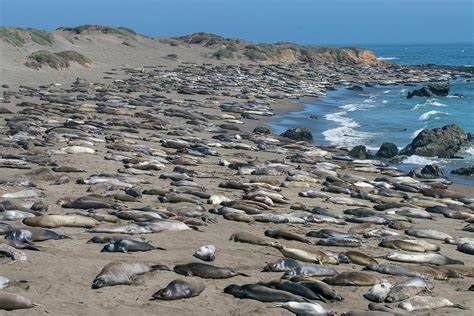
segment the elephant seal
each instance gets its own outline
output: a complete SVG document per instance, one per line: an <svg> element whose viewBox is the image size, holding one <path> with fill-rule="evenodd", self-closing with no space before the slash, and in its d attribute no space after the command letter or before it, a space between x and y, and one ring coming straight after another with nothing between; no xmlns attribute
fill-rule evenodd
<svg viewBox="0 0 474 316"><path fill-rule="evenodd" d="M298 261L290 258L282 258L284 259L275 260L277 261L267 263L267 265L263 268L262 272L285 272L289 270L297 267L301 265L302 264Z"/></svg>
<svg viewBox="0 0 474 316"><path fill-rule="evenodd" d="M391 283L387 282L383 282L383 283L373 285L373 286L369 288L367 292L363 296L367 299L373 302L378 302L376 303L384 302L388 294L393 286Z"/></svg>
<svg viewBox="0 0 474 316"><path fill-rule="evenodd" d="M52 230L39 228L35 227L29 228L21 228L13 230L5 234L5 239L14 240L24 243L34 242L38 242L53 239L53 240L66 239L71 239L71 237L65 235L59 234Z"/></svg>
<svg viewBox="0 0 474 316"><path fill-rule="evenodd" d="M420 310L432 309L436 309L444 307L451 307L463 309L468 309L460 304L455 304L445 298L440 297L424 296L415 296L406 301L399 303L398 307L409 312Z"/></svg>
<svg viewBox="0 0 474 316"><path fill-rule="evenodd" d="M87 243L94 243L105 244L112 243L116 241L124 239L124 237L122 236L104 236L106 237L98 236L94 236L88 240ZM144 241L143 237L142 240L143 241Z"/></svg>
<svg viewBox="0 0 474 316"><path fill-rule="evenodd" d="M407 235L420 238L424 238L431 239L440 240L444 241L448 238L452 239L452 236L442 232L428 229L420 229L410 228L405 231Z"/></svg>
<svg viewBox="0 0 474 316"><path fill-rule="evenodd" d="M303 278L303 280L298 282L297 283L302 285L308 288L313 292L320 295L324 298L328 300L337 301L342 301L343 299L342 295L340 294L329 285L328 284L318 280L308 278L306 279ZM293 281L293 277L291 280Z"/></svg>
<svg viewBox="0 0 474 316"><path fill-rule="evenodd" d="M153 299L164 300L174 300L194 297L199 295L205 288L205 286L202 280L198 278L188 277L184 279L176 279L170 282L166 287L159 290L151 296Z"/></svg>
<svg viewBox="0 0 474 316"><path fill-rule="evenodd" d="M331 285L348 286L371 286L377 284L381 282L380 278L370 274L362 272L352 271L347 272L342 272L334 277L322 279L324 280L322 281Z"/></svg>
<svg viewBox="0 0 474 316"><path fill-rule="evenodd" d="M464 264L462 261L450 258L438 253L420 253L406 254L393 252L388 254L387 254L386 258L389 260L401 262L412 263L421 263L438 265L457 264Z"/></svg>
<svg viewBox="0 0 474 316"><path fill-rule="evenodd" d="M245 284L241 286L236 284L232 284L224 288L224 293L233 295L235 297L243 299L247 298L257 300L263 302L306 302L303 298L287 292L266 287L261 285L255 284Z"/></svg>
<svg viewBox="0 0 474 316"><path fill-rule="evenodd" d="M395 285L390 291L386 297L385 301L389 303L391 303L405 300L419 294L420 293L426 290L424 287L411 286L407 286Z"/></svg>
<svg viewBox="0 0 474 316"><path fill-rule="evenodd" d="M422 240L414 240L406 239L408 240L392 239L388 239L380 241L379 246L382 247L389 248L397 250L402 250L416 252L439 251L440 247L436 245L426 242Z"/></svg>
<svg viewBox="0 0 474 316"><path fill-rule="evenodd" d="M265 286L270 288L285 291L309 299L313 300L317 299L325 302L325 298L315 293L308 288L300 284L285 280L272 280L265 282L259 282L256 284Z"/></svg>
<svg viewBox="0 0 474 316"><path fill-rule="evenodd" d="M9 310L26 309L34 307L39 305L31 302L30 300L20 295L11 293L0 293L0 310Z"/></svg>
<svg viewBox="0 0 474 316"><path fill-rule="evenodd" d="M304 264L306 265L301 265L289 270L285 272L282 278L291 278L297 276L309 277L314 276L333 276L337 274L337 271L332 268L317 264Z"/></svg>
<svg viewBox="0 0 474 316"><path fill-rule="evenodd" d="M232 277L240 275L243 276L250 276L244 273L237 272L230 268L224 267L218 267L207 264L201 263L189 263L187 264L177 265L174 267L174 271L179 274L187 276L197 276L202 278L215 279L223 279Z"/></svg>
<svg viewBox="0 0 474 316"><path fill-rule="evenodd" d="M104 246L101 252L125 252L123 253L132 252L144 251L159 250L166 250L165 248L153 246L151 243L143 241L130 239L120 239L122 240L117 240L110 243Z"/></svg>
<svg viewBox="0 0 474 316"><path fill-rule="evenodd" d="M84 216L76 215L42 215L40 216L24 218L23 223L26 225L36 227L52 228L63 227L74 227L91 228L96 226L100 223L92 218Z"/></svg>
<svg viewBox="0 0 474 316"><path fill-rule="evenodd" d="M325 264L323 263L333 264L337 264L340 262L334 257L330 256L323 252L318 250L312 250L314 249L309 250L294 248L289 248L280 244L276 244L272 245L277 249L286 257L306 262L318 263Z"/></svg>
<svg viewBox="0 0 474 316"><path fill-rule="evenodd" d="M215 259L215 255L216 247L213 245L206 245L201 247L192 255L195 257L200 259L204 261L214 261Z"/></svg>
<svg viewBox="0 0 474 316"><path fill-rule="evenodd" d="M472 255L474 255L474 243L462 243L457 246L457 250L464 253Z"/></svg>
<svg viewBox="0 0 474 316"><path fill-rule="evenodd" d="M380 273L392 275L397 275L413 277L423 277L425 276L421 273L414 271L410 270L407 268L399 265L393 264L368 264L367 266L362 269L364 270L375 271ZM414 267L409 267L412 268Z"/></svg>
<svg viewBox="0 0 474 316"><path fill-rule="evenodd" d="M232 240L236 242L246 243L263 246L271 246L275 245L275 243L269 240L264 239L247 232L239 232L235 233L230 236L230 240Z"/></svg>
<svg viewBox="0 0 474 316"><path fill-rule="evenodd" d="M360 252L352 251L349 251L338 254L338 259L340 263L351 263L365 266L369 264L378 264L378 261L369 256L364 254Z"/></svg>
<svg viewBox="0 0 474 316"><path fill-rule="evenodd" d="M327 316L333 314L329 312L326 309L320 305L316 303L310 302L285 302L287 303L283 303L272 306L275 307L280 307L286 309L291 312L297 315L312 315Z"/></svg>
<svg viewBox="0 0 474 316"><path fill-rule="evenodd" d="M310 243L312 242L308 239L296 234L292 233L291 232L279 229L275 229L277 230L267 230L264 232L265 236L277 239L295 240L298 241L305 243Z"/></svg>
<svg viewBox="0 0 474 316"><path fill-rule="evenodd" d="M136 279L134 278L138 275L144 274L152 271L161 270L171 270L167 267L162 265L154 265L150 266L140 262L136 262L130 263L118 261L114 261L105 265L100 272L95 278L92 284L92 289L96 289L108 286L121 285L129 285L134 283Z"/></svg>

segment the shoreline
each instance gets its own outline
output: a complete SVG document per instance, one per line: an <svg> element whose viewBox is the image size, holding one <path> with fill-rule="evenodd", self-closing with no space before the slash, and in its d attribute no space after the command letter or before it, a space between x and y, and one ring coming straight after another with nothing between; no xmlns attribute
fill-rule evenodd
<svg viewBox="0 0 474 316"><path fill-rule="evenodd" d="M286 115L292 112L301 112L306 108L302 103L306 101L313 104L318 101L324 101L325 98L334 98L327 95L316 98L302 98L290 103L298 105L289 107L287 111L282 107L286 104L284 103L277 107L278 111L274 113L280 117L264 120L266 126L270 127L270 123L275 123L284 120ZM448 171L456 168L448 165L444 167L447 169L447 177L455 184L461 187L474 188L474 177L461 177L450 173ZM395 84L390 84L386 85L382 84L377 84L381 87L394 87L399 89L408 88L407 84L413 84L424 85L431 82L409 82L411 83ZM328 143L319 143L315 140L315 144L319 146L334 146L342 150L351 149L346 147ZM343 91L349 87L346 86L336 87L335 91ZM470 79L467 77L462 78L457 78L452 81L465 80ZM398 167L401 163L390 163L390 166ZM416 165L415 168L423 167L425 165ZM314 135L315 139L322 135ZM401 165L412 165L409 163L405 163ZM314 120L317 125L319 120ZM296 128L299 124L294 124ZM466 192L466 188L462 192ZM434 161L435 165L438 162Z"/></svg>

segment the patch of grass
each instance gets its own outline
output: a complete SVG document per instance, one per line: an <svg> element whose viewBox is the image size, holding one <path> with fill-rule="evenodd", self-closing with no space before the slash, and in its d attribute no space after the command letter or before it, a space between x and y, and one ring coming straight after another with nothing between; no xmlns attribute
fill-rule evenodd
<svg viewBox="0 0 474 316"><path fill-rule="evenodd" d="M135 46L127 41L123 41L122 44L122 45L130 47L133 47L134 49Z"/></svg>
<svg viewBox="0 0 474 316"><path fill-rule="evenodd" d="M229 59L234 57L233 52L234 51L228 48L224 48L218 50L212 54L213 57L218 59L220 60L225 58L229 58Z"/></svg>
<svg viewBox="0 0 474 316"><path fill-rule="evenodd" d="M28 56L26 66L32 68L39 70L43 65L45 65L58 70L68 68L71 62L75 62L80 64L84 66L91 63L91 61L83 55L77 52L73 51L66 51L55 53L45 50L40 50Z"/></svg>
<svg viewBox="0 0 474 316"><path fill-rule="evenodd" d="M88 32L94 32L94 31L106 34L110 34L117 35L128 38L134 38L137 34L136 32L128 28L124 27L114 27L97 25L93 25L87 24L88 25L83 25L75 27L63 27L59 29L77 34Z"/></svg>
<svg viewBox="0 0 474 316"><path fill-rule="evenodd" d="M27 43L29 39L30 40L35 43L41 45L51 45L54 41L54 36L48 32L31 28L23 29L24 28L4 27L0 27L0 38L6 42L16 47L21 47Z"/></svg>
<svg viewBox="0 0 474 316"><path fill-rule="evenodd" d="M45 31L29 28L25 30L28 34L33 42L34 42L40 45L51 45L54 41L54 37L52 34Z"/></svg>
<svg viewBox="0 0 474 316"><path fill-rule="evenodd" d="M26 42L24 38L20 36L19 32L12 28L4 27L0 27L0 38L6 42L16 47L20 47L24 45Z"/></svg>

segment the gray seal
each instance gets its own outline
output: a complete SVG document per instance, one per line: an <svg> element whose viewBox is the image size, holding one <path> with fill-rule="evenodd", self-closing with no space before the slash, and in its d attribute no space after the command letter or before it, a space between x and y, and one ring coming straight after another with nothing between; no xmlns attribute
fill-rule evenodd
<svg viewBox="0 0 474 316"><path fill-rule="evenodd" d="M144 251L159 250L166 250L165 248L154 246L148 242L138 240L128 239L120 239L122 240L117 240L108 244L104 246L101 252L125 252L123 253L132 252Z"/></svg>
<svg viewBox="0 0 474 316"><path fill-rule="evenodd" d="M236 284L232 284L224 288L224 292L238 298L245 299L245 298L257 300L263 302L305 302L304 299L291 293L279 290L269 288L261 285L255 284L245 284L241 286Z"/></svg>
<svg viewBox="0 0 474 316"><path fill-rule="evenodd" d="M218 267L203 263L189 263L187 264L177 265L174 267L174 271L179 274L187 276L197 276L202 278L215 279L221 279L228 278L240 275L243 276L247 276L249 275L239 272L237 272L230 268L224 267Z"/></svg>
<svg viewBox="0 0 474 316"><path fill-rule="evenodd" d="M174 300L186 298L190 298L199 295L205 288L205 286L201 279L188 277L184 279L176 279L170 282L166 287L159 290L151 296L153 299L164 300Z"/></svg>
<svg viewBox="0 0 474 316"><path fill-rule="evenodd" d="M32 227L30 228L21 228L13 230L5 234L5 239L14 240L24 243L34 242L38 242L53 239L53 240L66 239L72 239L68 236L57 233L52 230Z"/></svg>

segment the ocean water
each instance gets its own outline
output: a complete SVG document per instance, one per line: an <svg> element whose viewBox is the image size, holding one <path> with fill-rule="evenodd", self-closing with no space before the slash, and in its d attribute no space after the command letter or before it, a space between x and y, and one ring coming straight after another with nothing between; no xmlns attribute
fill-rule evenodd
<svg viewBox="0 0 474 316"><path fill-rule="evenodd" d="M278 134L293 126L304 126L311 130L315 138L315 142L321 144L332 144L351 148L357 145L364 145L375 152L383 142L393 142L402 150L422 129L440 127L449 124L456 124L465 130L474 134L474 80L459 79L451 82L451 88L449 97L431 98L418 98L406 99L407 92L422 86L423 84L412 86L398 85L369 87L358 93L344 88L328 92L327 96L319 99L300 101L304 107L303 111L293 112L279 116L277 121L270 123L270 127ZM402 64L411 64L430 63L456 65L472 65L474 61L474 50L470 44L430 45L411 46L407 45L389 46L366 46L381 58ZM474 165L474 147L462 153L463 159L443 159L412 156L404 160L398 167L404 170L410 170L431 163L436 163L442 167L453 181L474 186L474 178L448 174L452 169ZM462 98L453 95L457 93L462 94Z"/></svg>

